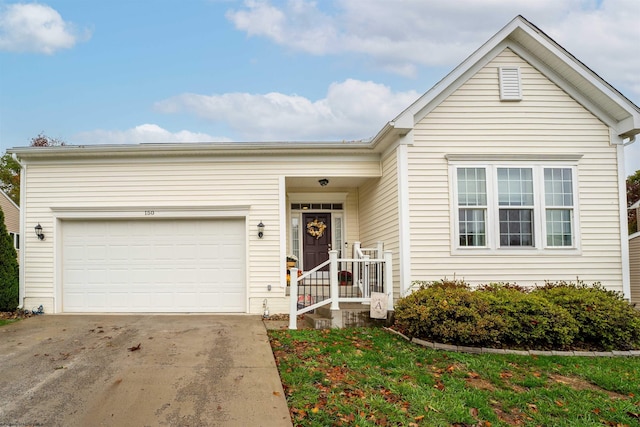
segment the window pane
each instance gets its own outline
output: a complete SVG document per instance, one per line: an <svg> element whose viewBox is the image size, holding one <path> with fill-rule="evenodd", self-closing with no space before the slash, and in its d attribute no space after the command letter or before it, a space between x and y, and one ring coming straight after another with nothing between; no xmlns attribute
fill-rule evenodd
<svg viewBox="0 0 640 427"><path fill-rule="evenodd" d="M572 237L572 213L571 209L546 209L546 225L547 229L546 234L548 246L572 246L573 242Z"/></svg>
<svg viewBox="0 0 640 427"><path fill-rule="evenodd" d="M532 168L498 168L497 173L498 183L499 206L532 206L534 205Z"/></svg>
<svg viewBox="0 0 640 427"><path fill-rule="evenodd" d="M300 244L299 239L300 241L299 228L299 218L293 217L291 220L292 250L292 254L296 256L299 261L301 259L300 248Z"/></svg>
<svg viewBox="0 0 640 427"><path fill-rule="evenodd" d="M342 228L342 217L337 215L333 216L334 223L332 231L333 231L335 238L336 249L338 250L338 257L342 256L343 247Z"/></svg>
<svg viewBox="0 0 640 427"><path fill-rule="evenodd" d="M457 168L458 206L485 206L487 198L486 193L486 173L484 168Z"/></svg>
<svg viewBox="0 0 640 427"><path fill-rule="evenodd" d="M533 209L500 209L499 213L500 233L500 246L508 247L512 246L516 247L521 246L533 246Z"/></svg>
<svg viewBox="0 0 640 427"><path fill-rule="evenodd" d="M545 204L548 206L573 206L573 199L572 172L570 168L544 168L545 192Z"/></svg>
<svg viewBox="0 0 640 427"><path fill-rule="evenodd" d="M460 246L486 246L485 211L484 209L459 209Z"/></svg>

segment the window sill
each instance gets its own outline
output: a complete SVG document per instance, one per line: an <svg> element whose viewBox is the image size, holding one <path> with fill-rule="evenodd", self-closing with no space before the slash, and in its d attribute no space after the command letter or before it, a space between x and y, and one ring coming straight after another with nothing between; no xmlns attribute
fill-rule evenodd
<svg viewBox="0 0 640 427"><path fill-rule="evenodd" d="M517 256L574 256L581 255L581 250L574 247L560 247L556 248L456 248L452 249L451 254L453 256Z"/></svg>

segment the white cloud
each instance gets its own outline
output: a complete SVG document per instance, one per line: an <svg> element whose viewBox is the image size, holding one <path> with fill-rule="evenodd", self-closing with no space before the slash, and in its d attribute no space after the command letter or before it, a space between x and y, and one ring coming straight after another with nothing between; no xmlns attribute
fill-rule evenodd
<svg viewBox="0 0 640 427"><path fill-rule="evenodd" d="M251 36L261 36L294 50L319 55L357 54L370 59L372 63L391 72L407 76L417 76L421 67L439 66L454 67L518 14L525 16L581 60L615 85L640 97L640 57L638 53L640 5L639 0L513 0L506 2L502 0L409 0L401 2L391 2L387 0L336 0L334 9L321 10L316 1L292 0L274 7L269 0L247 0L242 9L228 11L227 17L236 27Z"/></svg>
<svg viewBox="0 0 640 427"><path fill-rule="evenodd" d="M383 124L390 120L414 101L420 95L414 91L395 93L388 87L380 84L349 79L343 82L331 84L325 98L313 101L299 95L288 95L274 92L265 94L231 93L219 95L205 95L186 93L157 102L154 108L165 113L189 112L214 122L224 122L245 139L257 141L273 140L344 139L360 139L373 136Z"/></svg>
<svg viewBox="0 0 640 427"><path fill-rule="evenodd" d="M71 48L81 39L88 39L91 35L86 29L82 34L70 23L63 20L61 16L55 9L43 4L32 3L26 4L19 3L6 6L0 9L0 51L29 52L52 54L57 50Z"/></svg>
<svg viewBox="0 0 640 427"><path fill-rule="evenodd" d="M105 130L96 130L84 132L75 135L72 139L72 143L76 145L105 144L128 144L161 143L196 142L231 141L227 138L218 138L202 133L197 133L184 130L173 133L155 124L144 124L124 131L118 130L113 131Z"/></svg>

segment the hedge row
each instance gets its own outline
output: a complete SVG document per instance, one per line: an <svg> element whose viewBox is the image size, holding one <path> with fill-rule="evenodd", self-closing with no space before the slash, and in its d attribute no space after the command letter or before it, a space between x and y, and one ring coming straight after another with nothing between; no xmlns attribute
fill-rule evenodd
<svg viewBox="0 0 640 427"><path fill-rule="evenodd" d="M490 284L472 290L470 286L461 281L444 280L436 282L420 284L419 289L398 301L395 307L396 326L406 334L428 340L449 344L487 347L541 349L629 350L640 348L640 312L624 300L621 294L607 290L598 283L593 284L558 282L531 289L509 284Z"/></svg>

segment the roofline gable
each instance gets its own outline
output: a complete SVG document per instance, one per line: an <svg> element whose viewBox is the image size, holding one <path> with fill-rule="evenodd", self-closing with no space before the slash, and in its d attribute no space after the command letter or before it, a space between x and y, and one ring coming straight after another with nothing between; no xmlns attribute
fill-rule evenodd
<svg viewBox="0 0 640 427"><path fill-rule="evenodd" d="M518 15L459 65L393 120L393 125L399 128L410 129L473 75L505 49L509 48L535 65L552 80L600 119L614 129L615 133L622 137L632 137L640 132L640 108L571 54L537 27L522 16ZM593 95L589 96L579 87L587 88Z"/></svg>
<svg viewBox="0 0 640 427"><path fill-rule="evenodd" d="M4 192L5 191L0 189L0 193L18 210L20 210L19 206Z"/></svg>

